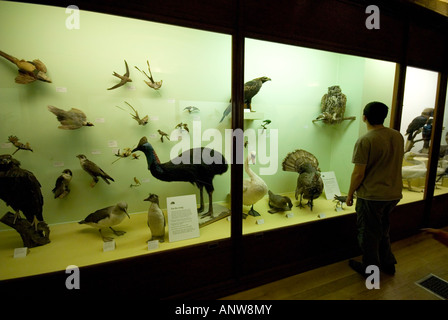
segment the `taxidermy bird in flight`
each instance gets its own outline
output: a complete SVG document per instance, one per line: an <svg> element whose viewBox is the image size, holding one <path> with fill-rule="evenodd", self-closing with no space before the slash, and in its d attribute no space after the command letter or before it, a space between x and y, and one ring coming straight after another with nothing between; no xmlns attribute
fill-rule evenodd
<svg viewBox="0 0 448 320"><path fill-rule="evenodd" d="M114 240L112 238L103 236L101 229L108 228L112 230L115 235L120 236L124 235L127 232L123 231L117 231L111 227L117 225L123 221L126 216L130 217L127 211L128 206L126 202L120 202L115 205L100 209L90 214L83 220L77 223L81 224L85 224L98 229L100 234L102 238L105 242Z"/></svg>
<svg viewBox="0 0 448 320"><path fill-rule="evenodd" d="M209 199L209 212L203 215L213 216L213 205L212 194L214 190L213 183L213 179L215 175L226 173L228 166L227 162L222 154L212 149L202 147L198 149L190 149L184 152L177 158L164 163L161 163L152 145L148 142L146 137L141 137L137 147L131 152L139 151L143 152L146 157L149 170L154 177L162 181L182 181L189 182L197 186L200 191L200 206L198 209L198 214L204 211L203 187L207 191ZM208 161L204 161L204 153L209 157Z"/></svg>
<svg viewBox="0 0 448 320"><path fill-rule="evenodd" d="M89 186L94 187L99 180L98 177L101 177L107 184L111 184L108 180L114 181L115 180L111 177L92 161L88 160L86 156L82 154L75 156L79 158L82 169L88 173L93 179L92 183Z"/></svg>
<svg viewBox="0 0 448 320"><path fill-rule="evenodd" d="M309 152L301 149L296 150L296 151L289 153L283 161L282 164L283 171L299 172L295 194L295 199L297 200L300 194L300 198L299 207L303 208L302 202L302 198L309 199L307 204L312 211L313 207L313 200L319 197L323 191L323 182L320 174L319 163L316 157Z"/></svg>
<svg viewBox="0 0 448 320"><path fill-rule="evenodd" d="M112 87L107 89L108 90L112 90L122 86L128 82L132 82L132 79L130 79L130 74L127 62L124 59L126 70L125 74L121 75L115 72L114 71L113 76L115 76L121 80L119 83Z"/></svg>
<svg viewBox="0 0 448 320"><path fill-rule="evenodd" d="M139 125L145 125L148 123L149 117L147 114L144 118L140 118L138 113L129 103L125 101L126 104L133 110L135 114L130 113L133 119L136 120ZM125 111L125 110L118 106L116 107L119 108Z"/></svg>
<svg viewBox="0 0 448 320"><path fill-rule="evenodd" d="M31 61L20 60L10 55L9 55L2 51L0 51L0 55L17 66L18 68L19 75L15 78L15 82L21 84L27 84L33 82L37 80L49 83L52 83L51 79L47 75L47 69L44 63L43 63L38 59Z"/></svg>
<svg viewBox="0 0 448 320"><path fill-rule="evenodd" d="M61 125L57 128L67 130L73 130L78 129L84 126L94 126L92 123L87 121L87 118L84 112L80 110L75 108L71 108L70 110L66 111L56 107L50 105L46 108L56 116Z"/></svg>
<svg viewBox="0 0 448 320"><path fill-rule="evenodd" d="M263 76L263 77L256 78L245 83L244 86L244 102L245 108L251 109L249 110L252 111L251 103L252 99L260 90L263 84L267 81L271 81L271 79L267 77ZM231 113L232 104L230 103L223 113L220 123L222 122L227 115Z"/></svg>
<svg viewBox="0 0 448 320"><path fill-rule="evenodd" d="M147 85L155 90L157 90L161 88L163 80L157 81L159 82L154 81L150 68L149 61L147 60L148 69L150 76L148 76L145 72L140 70L139 68L135 66L135 68L146 76L149 80L149 81L144 80L144 81Z"/></svg>

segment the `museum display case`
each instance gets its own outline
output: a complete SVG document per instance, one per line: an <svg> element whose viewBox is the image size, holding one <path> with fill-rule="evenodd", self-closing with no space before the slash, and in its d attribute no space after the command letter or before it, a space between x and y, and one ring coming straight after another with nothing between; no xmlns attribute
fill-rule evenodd
<svg viewBox="0 0 448 320"><path fill-rule="evenodd" d="M219 2L214 9L195 4L188 8L169 2L146 9L132 1L121 9L107 4L90 4L92 11L59 5L53 6L0 1L0 27L15 31L0 33L0 96L0 156L0 178L7 177L19 160L21 173L38 180L31 186L43 195L33 208L41 208L42 219L34 210L17 218L12 198L0 201L0 252L2 285L19 291L45 282L51 295L72 295L64 287L67 266L78 266L84 276L82 295L94 295L107 280L104 270L118 282L112 285L138 292L149 286L160 289L147 295L155 298L202 297L213 292L228 292L358 254L354 208L343 202L349 187L354 143L367 131L361 113L367 102L382 101L391 108L384 124L400 131L406 140L406 127L425 108L433 108L431 138L444 148L447 122L439 103L446 98L446 69L425 65L422 69L404 64L401 48L418 42L391 42L390 51L374 47L383 39L400 38L396 27L390 35L385 28L404 23L401 17L395 19L394 8L383 11L383 29L373 33L370 43L361 36L367 31L357 29L344 45L339 35L312 30L279 34L300 11L275 9L267 19L276 23L277 28L260 31L259 18L271 6L263 4L254 16L247 14L256 2ZM406 161L404 167L422 160L426 174L408 184L404 179L403 197L391 222L395 239L414 233L430 218L429 211L443 205L448 189L446 179L435 176L437 169L433 164L434 146L424 149L421 129L409 151L420 154ZM322 179L322 188L312 203L295 194L299 173L288 167L292 157L307 160ZM341 2L339 9L364 24L366 16L364 5ZM435 190L412 192L408 187L423 188L436 179ZM319 15L332 11L314 12L310 1L296 5ZM16 189L17 185L2 185L2 196ZM201 7L197 14L209 17L203 21L187 13ZM211 19L210 13L222 8L222 18ZM38 241L26 250L26 236ZM26 231L19 229L17 221L31 227ZM445 213L436 214L439 222L446 221ZM307 24L297 19L296 31ZM287 18L280 23L275 19L284 14ZM65 181L59 192L57 182ZM45 224L32 223L35 217ZM160 14L166 8L178 9ZM410 53L411 62L419 59ZM147 273L161 275L146 278ZM62 283L63 291L54 288Z"/></svg>

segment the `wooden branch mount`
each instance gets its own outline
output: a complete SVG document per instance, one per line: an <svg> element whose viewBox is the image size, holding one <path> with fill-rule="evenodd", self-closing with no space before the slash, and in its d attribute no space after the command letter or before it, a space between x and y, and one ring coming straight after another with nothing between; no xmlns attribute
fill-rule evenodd
<svg viewBox="0 0 448 320"><path fill-rule="evenodd" d="M50 243L49 234L50 236L50 230L47 224L42 221L38 223L37 228L37 232L35 227L29 222L25 219L18 216L14 224L15 214L8 211L0 220L3 223L11 227L17 231L20 235L22 239L24 247L31 248L44 245Z"/></svg>

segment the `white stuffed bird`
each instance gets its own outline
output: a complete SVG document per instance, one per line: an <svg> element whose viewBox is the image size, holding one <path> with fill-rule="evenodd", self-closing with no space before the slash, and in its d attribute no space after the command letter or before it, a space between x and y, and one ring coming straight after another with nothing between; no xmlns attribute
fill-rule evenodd
<svg viewBox="0 0 448 320"><path fill-rule="evenodd" d="M254 165L256 154L253 150L246 159L244 164L245 172L249 175L249 179L243 179L243 205L252 206L248 213L249 215L256 216L261 216L258 212L253 209L254 204L263 198L268 192L268 188L265 182L250 169L249 162L249 158Z"/></svg>

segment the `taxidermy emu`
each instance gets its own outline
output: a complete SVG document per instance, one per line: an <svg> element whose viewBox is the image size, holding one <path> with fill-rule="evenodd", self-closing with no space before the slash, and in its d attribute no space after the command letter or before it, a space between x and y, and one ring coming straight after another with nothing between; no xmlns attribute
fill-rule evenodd
<svg viewBox="0 0 448 320"><path fill-rule="evenodd" d="M228 170L228 165L226 160L222 154L214 150L204 147L186 150L176 158L165 163L161 163L151 144L148 142L146 137L142 137L137 147L131 152L140 151L145 154L150 172L156 178L163 181L182 181L189 182L196 185L200 191L200 206L197 213L203 212L204 208L203 190L204 186L209 196L209 211L206 215L213 216L213 209L212 194L214 190L213 183L213 179L215 175L224 173ZM204 159L203 155L208 156L210 159Z"/></svg>
<svg viewBox="0 0 448 320"><path fill-rule="evenodd" d="M37 232L39 222L43 222L43 197L41 191L41 185L32 172L24 169L20 168L20 162L8 154L0 155L0 198L5 201L7 205L11 207L15 212L16 216L15 215L14 224L20 215L21 210L28 222L29 222L34 226Z"/></svg>

